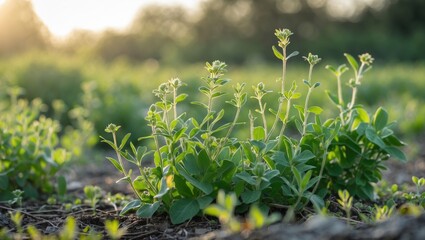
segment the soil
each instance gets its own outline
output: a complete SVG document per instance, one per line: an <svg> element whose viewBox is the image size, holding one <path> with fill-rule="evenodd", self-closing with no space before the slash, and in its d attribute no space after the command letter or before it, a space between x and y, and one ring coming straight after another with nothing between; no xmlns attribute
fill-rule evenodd
<svg viewBox="0 0 425 240"><path fill-rule="evenodd" d="M10 218L9 212L20 211L24 215L23 222L24 229L30 225L35 226L43 235L58 234L68 216L73 216L76 221L80 234L84 235L91 231L101 234L103 239L107 237L103 222L107 219L118 219L121 227L126 227L127 231L122 239L187 239L195 237L201 239L317 239L369 239L409 239L421 239L416 237L404 238L399 234L387 235L379 235L379 231L387 232L379 225L364 225L359 222L349 229L345 223L331 218L327 220L314 220L312 224L310 219L301 224L283 226L280 224L271 226L267 229L242 234L232 235L220 230L220 226L216 219L201 217L197 217L186 223L178 225L172 225L166 215L155 216L151 219L141 219L132 214L124 216L119 216L118 211L111 204L101 201L94 212L89 205L84 203L67 210L63 204L48 204L44 201L38 202L30 201L23 204L22 208L12 207L4 203L0 203L0 229L6 227L10 233L16 233L17 230ZM91 164L69 171L67 175L68 188L71 195L83 199L83 186L92 185L100 186L105 193L109 192L113 194L119 193L133 195L126 183L115 183L121 177L108 161L104 161ZM390 183L405 183L410 181L412 175L424 178L425 170L425 154L419 154L416 159L405 163L401 163L393 161L388 162L388 169L384 174L384 178ZM416 218L405 219L401 216L394 224L401 227L397 228L399 232L410 233L420 229L425 229L425 214ZM367 231L378 231L376 238L369 234ZM333 226L336 230L339 225L339 230L333 233L328 230ZM421 152L425 153L424 144L420 144ZM425 231L422 230L423 234L425 239Z"/></svg>

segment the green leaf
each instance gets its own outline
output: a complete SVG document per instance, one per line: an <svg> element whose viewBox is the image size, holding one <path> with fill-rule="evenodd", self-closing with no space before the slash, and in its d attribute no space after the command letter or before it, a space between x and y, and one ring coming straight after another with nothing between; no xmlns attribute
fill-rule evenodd
<svg viewBox="0 0 425 240"><path fill-rule="evenodd" d="M223 160L221 166L217 169L216 174L217 177L221 179L228 177L230 173L232 176L229 177L234 177L232 173L236 170L236 168L235 164L231 161L227 160Z"/></svg>
<svg viewBox="0 0 425 240"><path fill-rule="evenodd" d="M264 156L263 157L264 161L266 162L270 169L275 169L275 163L274 161L270 156L266 155Z"/></svg>
<svg viewBox="0 0 425 240"><path fill-rule="evenodd" d="M175 201L174 201L171 206L169 212L172 224L179 224L194 217L200 210L200 208L197 200L189 199L180 199Z"/></svg>
<svg viewBox="0 0 425 240"><path fill-rule="evenodd" d="M145 218L151 218L153 215L158 209L160 205L160 202L158 201L151 204L143 203L137 211L136 214L138 217Z"/></svg>
<svg viewBox="0 0 425 240"><path fill-rule="evenodd" d="M240 146L234 153L232 157L231 156L231 160L236 166L240 166L239 165L242 160L242 152Z"/></svg>
<svg viewBox="0 0 425 240"><path fill-rule="evenodd" d="M161 184L160 189L157 195L154 196L154 198L158 199L165 195L168 191L169 189L167 185L166 176L163 176L161 179Z"/></svg>
<svg viewBox="0 0 425 240"><path fill-rule="evenodd" d="M388 121L388 115L386 111L382 108L380 106L374 115L373 124L376 130L379 131L381 130L387 125Z"/></svg>
<svg viewBox="0 0 425 240"><path fill-rule="evenodd" d="M293 161L297 163L304 163L313 158L315 158L315 156L310 150L306 150L297 155L293 158Z"/></svg>
<svg viewBox="0 0 425 240"><path fill-rule="evenodd" d="M271 158L275 163L276 161L276 164L280 164L284 166L289 167L290 165L288 160L283 152L279 151L278 151L274 153L273 154Z"/></svg>
<svg viewBox="0 0 425 240"><path fill-rule="evenodd" d="M251 185L255 186L256 184L256 182L254 178L250 174L245 171L241 172L235 175L238 178L246 182Z"/></svg>
<svg viewBox="0 0 425 240"><path fill-rule="evenodd" d="M337 75L337 73L336 69L332 66L330 65L326 65L325 67L326 69L331 71L334 75Z"/></svg>
<svg viewBox="0 0 425 240"><path fill-rule="evenodd" d="M316 210L317 209L321 209L325 206L325 202L324 202L323 198L320 197L320 196L313 194L312 195L309 191L307 194L306 192L307 198L309 198L311 203L312 203Z"/></svg>
<svg viewBox="0 0 425 240"><path fill-rule="evenodd" d="M247 190L241 194L241 198L243 202L243 203L250 204L259 200L261 196L261 191L257 190L253 191Z"/></svg>
<svg viewBox="0 0 425 240"><path fill-rule="evenodd" d="M284 59L282 53L280 53L280 51L274 46L272 46L272 49L274 54L278 59L282 60Z"/></svg>
<svg viewBox="0 0 425 240"><path fill-rule="evenodd" d="M357 107L356 110L357 114L361 121L365 123L369 123L370 121L369 115L368 114L366 110L365 110L361 107Z"/></svg>
<svg viewBox="0 0 425 240"><path fill-rule="evenodd" d="M357 72L357 71L359 67L357 62L350 54L346 53L344 55L349 63L352 67L355 72Z"/></svg>
<svg viewBox="0 0 425 240"><path fill-rule="evenodd" d="M245 155L248 159L251 162L255 162L255 157L252 151L251 150L251 146L247 143L243 143L242 145Z"/></svg>
<svg viewBox="0 0 425 240"><path fill-rule="evenodd" d="M328 97L334 104L338 106L339 105L339 101L337 96L331 92L327 90L326 89L326 93Z"/></svg>
<svg viewBox="0 0 425 240"><path fill-rule="evenodd" d="M205 183L198 180L188 174L180 164L177 164L176 167L177 170L180 175L181 175L189 182L194 186L199 189L203 192L208 195L209 194L213 191L213 186L209 183Z"/></svg>
<svg viewBox="0 0 425 240"><path fill-rule="evenodd" d="M197 199L200 209L204 209L214 201L214 198L210 196L205 196L201 197Z"/></svg>
<svg viewBox="0 0 425 240"><path fill-rule="evenodd" d="M393 135L391 135L387 137L383 140L386 142L390 145L395 146L403 146L407 145L395 136Z"/></svg>
<svg viewBox="0 0 425 240"><path fill-rule="evenodd" d="M378 136L373 128L369 126L366 130L365 133L367 139L381 148L384 149L387 147L386 145L380 137Z"/></svg>
<svg viewBox="0 0 425 240"><path fill-rule="evenodd" d="M265 135L265 131L263 127L259 126L258 126L254 128L253 133L254 140L264 140L266 136Z"/></svg>
<svg viewBox="0 0 425 240"><path fill-rule="evenodd" d="M218 217L222 216L224 214L228 214L225 208L217 204L213 204L205 208L204 212L205 214L213 216Z"/></svg>
<svg viewBox="0 0 425 240"><path fill-rule="evenodd" d="M141 203L141 201L137 199L132 201L131 201L126 204L121 211L119 215L123 215L127 213L129 211L140 207Z"/></svg>
<svg viewBox="0 0 425 240"><path fill-rule="evenodd" d="M300 53L297 51L295 51L293 52L286 57L286 61L287 60L298 55Z"/></svg>
<svg viewBox="0 0 425 240"><path fill-rule="evenodd" d="M119 148L120 150L124 147L131 135L131 133L127 133L122 140L120 145Z"/></svg>
<svg viewBox="0 0 425 240"><path fill-rule="evenodd" d="M295 167L292 168L292 172L294 175L294 177L296 181L298 186L301 187L301 175L297 168Z"/></svg>
<svg viewBox="0 0 425 240"><path fill-rule="evenodd" d="M393 157L394 157L404 162L408 161L407 160L407 159L404 153L399 149L395 147L391 146L387 146L384 150Z"/></svg>
<svg viewBox="0 0 425 240"><path fill-rule="evenodd" d="M179 103L185 100L188 96L188 94L179 94L181 95L177 96L176 101L176 103Z"/></svg>
<svg viewBox="0 0 425 240"><path fill-rule="evenodd" d="M313 114L320 115L323 111L323 109L317 106L312 106L308 108L308 112L315 113Z"/></svg>
<svg viewBox="0 0 425 240"><path fill-rule="evenodd" d="M186 181L179 175L174 175L174 179L175 187L179 194L183 196L184 197L189 198L193 196L193 194L191 190L186 183Z"/></svg>
<svg viewBox="0 0 425 240"><path fill-rule="evenodd" d="M192 154L190 153L186 155L182 162L183 163L186 170L188 172L193 175L199 175L201 174L201 170L199 168L196 157Z"/></svg>
<svg viewBox="0 0 425 240"><path fill-rule="evenodd" d="M208 109L208 106L205 104L201 102L197 101L193 101L192 103L191 101L191 104L200 106L206 109Z"/></svg>
<svg viewBox="0 0 425 240"><path fill-rule="evenodd" d="M205 149L203 149L199 152L198 159L198 164L199 168L203 173L206 172L209 167L211 163L211 161Z"/></svg>
<svg viewBox="0 0 425 240"><path fill-rule="evenodd" d="M267 224L266 221L267 220L266 217L261 211L257 205L252 205L249 212L249 222L253 224L255 229L256 228L258 229L263 227Z"/></svg>
<svg viewBox="0 0 425 240"><path fill-rule="evenodd" d="M309 171L303 176L300 186L301 191L303 191L307 189L308 188L306 188L310 180L312 173L311 169L310 171Z"/></svg>
<svg viewBox="0 0 425 240"><path fill-rule="evenodd" d="M118 162L118 161L111 157L106 157L114 166L116 169L122 173L124 172L122 167L121 166Z"/></svg>

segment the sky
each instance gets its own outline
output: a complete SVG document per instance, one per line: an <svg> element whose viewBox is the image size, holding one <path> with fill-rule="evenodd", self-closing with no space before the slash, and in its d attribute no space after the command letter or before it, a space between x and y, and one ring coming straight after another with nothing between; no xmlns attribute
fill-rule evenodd
<svg viewBox="0 0 425 240"><path fill-rule="evenodd" d="M33 4L34 9L37 14L53 34L59 37L65 37L75 29L82 29L96 31L101 31L110 28L118 29L127 27L141 7L144 5L155 3L162 4L180 4L195 10L197 5L202 0L31 0ZM1 4L5 0L0 0Z"/></svg>

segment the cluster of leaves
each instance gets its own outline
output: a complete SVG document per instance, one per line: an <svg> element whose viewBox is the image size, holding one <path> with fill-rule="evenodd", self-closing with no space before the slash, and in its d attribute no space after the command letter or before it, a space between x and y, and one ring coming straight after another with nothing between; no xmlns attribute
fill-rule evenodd
<svg viewBox="0 0 425 240"><path fill-rule="evenodd" d="M23 191L23 197L37 198L40 193L52 193L55 189L52 183L53 179L64 164L69 159L70 155L64 148L58 147L59 138L58 134L60 126L57 122L49 118L44 117L41 113L44 106L38 98L29 103L26 100L18 99L21 90L17 88L11 88L9 92L11 99L9 103L0 107L0 195L2 200L10 200L14 198L13 190L19 189Z"/></svg>
<svg viewBox="0 0 425 240"><path fill-rule="evenodd" d="M153 135L139 139L153 139L154 148L150 150L145 146L136 146L130 142L130 151L124 149L131 134L127 134L119 144L115 135L120 127L111 123L105 130L113 135L113 140L102 139L116 151L118 158L107 158L124 176L121 180L128 182L138 198L124 207L122 214L134 209L139 217L150 217L157 211L168 213L173 224L182 223L198 214L216 200L219 189L234 193L237 200L236 212L246 212L251 204L256 204L263 210L271 206L287 208L285 220L293 220L294 214L310 203L319 210L324 206L324 198L331 192L346 189L351 195L364 199L373 199L372 184L381 178L382 162L391 156L406 159L398 147L404 144L394 136L385 110L381 107L372 116L360 105L356 105L357 92L364 74L369 68L374 59L368 54L359 55L361 65L349 54L345 55L354 73L348 85L352 89L351 100L347 104L342 93L341 75L349 69L344 64L335 69L329 65L328 69L337 77L338 91L327 94L340 111L334 118L321 120L322 107L309 105L310 96L321 83L312 81L313 68L322 59L310 53L304 58L309 64L308 79L303 81L308 91L303 105L293 104L301 97L295 81L286 89L286 66L289 59L296 56L298 52L286 53L292 33L289 29L279 29L275 32L280 50L273 46L274 55L282 61L281 89L276 96L279 109L267 109L263 96L273 93L262 82L255 86L253 98L258 102L259 108L255 110L263 123L256 125L256 113L249 112L249 126L241 123L240 111L248 99L244 84L235 84L233 98L226 102L234 107L233 121L226 122L223 117L225 113L221 106L215 106L216 100L226 94L220 89L230 81L224 78L227 64L217 61L206 63L207 76L203 78L205 85L199 88L206 100L193 103L206 113L202 120L189 116L190 112L179 113L178 104L186 99L187 94L180 94L179 90L184 84L177 78L160 85L154 93L159 99L148 111L146 119ZM232 137L233 128L240 126L250 132L250 139L240 139ZM131 172L125 169L124 160L136 165L140 174L134 179ZM292 121L295 125L299 134L285 135L286 126ZM151 168L145 167L144 159L153 158L155 166ZM267 122L269 113L275 118L272 123Z"/></svg>

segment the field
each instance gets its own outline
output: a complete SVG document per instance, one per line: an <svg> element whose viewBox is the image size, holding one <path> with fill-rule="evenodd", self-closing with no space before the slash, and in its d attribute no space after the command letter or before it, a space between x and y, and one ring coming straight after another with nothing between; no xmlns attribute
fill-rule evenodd
<svg viewBox="0 0 425 240"><path fill-rule="evenodd" d="M33 168L51 167L50 175L56 179L52 185L41 186L43 193L54 194L49 198L35 203L27 208L26 216L36 215L40 204L47 200L50 207L44 214L37 215L48 223L53 220L49 214L57 211L62 223L68 213L84 214L76 219L79 225L93 227L93 231L112 234L101 226L99 216L113 219L117 210L110 206L121 208L133 197L113 194L115 200L111 201L112 196L94 187L85 189L71 185L77 183L86 186L93 184L100 185L108 193L132 192L130 187L122 184L114 187L111 183L119 178L119 170L127 178L127 172L120 167L121 161L111 160L112 165L104 158L112 156L111 150L117 150L124 158L128 157L116 143L109 142L112 148L100 140L99 136L110 139L109 133L116 133L110 123L122 126L117 135L119 139L126 139L126 133L131 133L130 141L142 146L155 147L153 141L137 141L141 136L152 136L147 116L153 103L160 109L162 98L156 98L154 92L161 97L159 85L177 77L183 82L178 90L189 95L176 107L176 112L192 116L196 121L201 122L207 110L191 102L208 100L198 89L210 75L203 63L188 65L161 65L152 59L140 64L131 64L123 60L109 65L96 60L33 52L5 61L0 61L0 110L3 116L1 126L8 126L16 117L20 125L28 116L28 129L18 127L14 130L28 136L29 141L44 146L52 156L60 155L62 149L71 153L53 165L45 155L34 157ZM397 122L390 128L408 144L403 149L407 156L408 166L415 166L422 161L425 123L425 81L425 64L381 63L377 61L371 70L365 73L358 93L357 104L363 105L366 111L373 113L382 105L388 114L388 122ZM267 109L278 109L278 93L280 89L281 64L250 63L251 65L229 66L223 77L232 81L222 87L225 94L212 105L215 113L223 109L225 114L217 120L219 125L232 122L235 107L225 102L233 98L233 87L246 82L247 101L240 113L240 124L235 125L233 136L244 141L250 138L248 110L254 112L256 126L261 125L261 115L253 110L259 108L257 100L252 98L259 82L264 83L265 89L271 91L262 99L268 104L264 116L268 122L264 128L271 128L274 117ZM324 110L320 117L325 120L339 111L327 96L326 91L336 92L337 84L336 77L324 66L329 65L337 66L346 62L342 55L341 62L327 62L325 58L316 66L310 82L320 82L320 86L311 93L310 103ZM218 228L217 222L198 219L199 223L185 223L190 235L184 235L185 228L179 225L162 224L162 215L155 215L151 229L143 230L132 228L127 237L150 237L145 233L159 234L164 238L178 235L182 238L196 235L197 228L201 234ZM8 183L0 185L5 194L0 199L5 200L0 207L4 211L14 212L13 207L24 198L37 198L36 186L27 187L25 181L31 182L31 178L45 180L43 173L39 172L33 176L25 177L13 184L24 187L23 193L9 191ZM295 82L302 96L307 95L308 87L302 81L309 78L309 64L298 57L288 62L287 83ZM187 185L198 199L202 199L204 193L212 194L207 187L192 179L197 177L195 171L193 177L187 177ZM385 180L402 185L407 178L397 178L404 173L398 169L403 164L395 163L393 158L388 165L395 174L385 174ZM30 124L34 117L44 115L55 120L58 124L47 122L41 130ZM350 209L331 200L328 209L335 209L336 215L342 218L345 213L350 220ZM173 191L168 187L169 175L164 172L157 184L166 195ZM149 225L149 221L144 222L127 217L118 217L124 226ZM388 196L389 186L385 181L374 186L377 193ZM19 150L10 152L4 147L3 155L14 156L24 162L28 160ZM292 118L288 123L288 136L298 136L297 127ZM352 217L352 225L364 221L361 213L357 212ZM344 87L354 77L350 71L342 77ZM152 155L142 164L158 164L158 156ZM254 198L255 191L246 185L250 195L242 194L244 200ZM410 182L407 187L393 192L394 196L406 192L414 185ZM312 207L296 216L298 221L304 221L302 214L313 211ZM349 101L350 89L343 90L345 103ZM18 149L24 142L11 141L11 147ZM64 164L64 170L59 171L60 177L56 178L56 166ZM254 138L258 141L267 141L260 131ZM139 216L150 217L154 213L137 211ZM250 171L254 174L262 164L255 163ZM303 105L305 100L294 99L292 105ZM304 170L300 174L306 179L313 172ZM80 199L80 203L74 202L70 189ZM369 213L369 219L379 220L375 213ZM390 215L388 209L381 214L383 219ZM362 193L354 192L354 197L365 198ZM288 206L297 206L298 202L289 200ZM287 208L271 204L280 212ZM172 203L170 209L166 205L163 211L174 211ZM188 220L171 216L171 221ZM83 178L75 173L80 171L86 174ZM227 227L231 228L230 222L220 222ZM52 140L40 143L37 138ZM273 219L259 214L265 221ZM296 110L292 109L290 115L297 116ZM157 151L168 151L172 145ZM97 218L89 213L97 210ZM114 173L111 169L113 164L118 170ZM24 104L27 98L33 105ZM54 128L54 136L47 133ZM32 223L24 220L24 227ZM332 197L337 198L337 192L332 192ZM43 104L33 101L40 98ZM174 144L184 141L178 138ZM314 151L313 147L303 153ZM8 140L9 135L5 135L4 141ZM125 147L129 152L135 149ZM249 179L239 177L248 183ZM196 191L191 184L200 189ZM338 195L343 200L345 195Z"/></svg>

